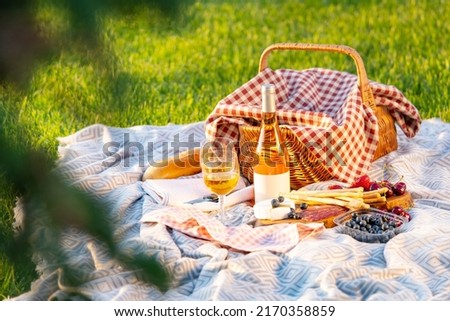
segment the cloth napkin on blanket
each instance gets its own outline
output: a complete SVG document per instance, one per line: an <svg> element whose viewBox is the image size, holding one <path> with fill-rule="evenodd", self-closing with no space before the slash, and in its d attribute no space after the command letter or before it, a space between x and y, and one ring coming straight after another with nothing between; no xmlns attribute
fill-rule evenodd
<svg viewBox="0 0 450 321"><path fill-rule="evenodd" d="M293 248L301 240L323 230L324 226L320 223L304 224L280 224L256 227L246 224L241 224L237 226L227 226L209 213L219 210L219 204L212 202L204 202L193 204L186 204L185 202L211 193L205 186L202 178L197 175L193 177L185 177L178 179L166 179L146 180L142 185L144 191L154 199L159 199L164 208L153 210L143 215L141 222L146 223L160 223L191 236L215 242L225 247L247 252L266 250L277 252L286 252ZM246 186L245 179L241 178L235 190L225 197L225 206L228 208L253 199L253 185Z"/></svg>
<svg viewBox="0 0 450 321"><path fill-rule="evenodd" d="M286 69L274 70L267 68L250 80L221 100L206 120L206 135L211 136L224 136L239 140L239 127L247 125L256 126L261 119L261 99L260 88L263 83L272 83L276 86L277 112L280 125L290 128L299 138L327 168L331 175L339 181L351 182L357 177L367 172L370 167L378 142L378 121L375 114L371 108L363 104L356 75L328 69L314 68L300 71ZM386 106L397 124L407 137L411 138L418 132L421 121L417 108L395 87L371 81L370 85L377 106Z"/></svg>
<svg viewBox="0 0 450 321"><path fill-rule="evenodd" d="M191 177L186 177L178 179L156 179L146 180L143 184L143 189L149 194L153 195L154 200L160 198L160 204L175 207L184 207L193 206L205 212L217 211L220 205L216 202L206 201L193 204L186 204L186 202L212 194L205 185L202 177L196 176ZM241 177L235 189L230 194L225 197L224 207L229 207L253 199L253 186L246 186L246 182L244 178Z"/></svg>
<svg viewBox="0 0 450 321"><path fill-rule="evenodd" d="M193 237L212 241L225 247L247 252L260 251L264 250L284 253L290 250L298 244L301 240L319 233L325 229L323 223L293 224L278 224L255 227L247 224L243 224L238 226L225 226L220 221L196 208L192 206L176 208L167 207L149 212L144 214L141 220L142 223L160 223Z"/></svg>

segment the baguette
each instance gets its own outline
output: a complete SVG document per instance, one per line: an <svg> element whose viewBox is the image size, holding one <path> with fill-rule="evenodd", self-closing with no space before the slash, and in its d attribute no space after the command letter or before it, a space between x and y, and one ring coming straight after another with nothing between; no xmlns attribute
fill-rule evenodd
<svg viewBox="0 0 450 321"><path fill-rule="evenodd" d="M151 165L147 168L142 177L142 181L149 179L170 179L196 174L201 172L200 161L200 148L195 148L184 151L178 154L170 157L154 165Z"/></svg>

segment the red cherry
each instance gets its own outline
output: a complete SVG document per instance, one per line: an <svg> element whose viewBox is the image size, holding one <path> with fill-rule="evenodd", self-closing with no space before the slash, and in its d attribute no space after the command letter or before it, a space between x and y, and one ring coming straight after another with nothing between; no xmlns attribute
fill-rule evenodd
<svg viewBox="0 0 450 321"><path fill-rule="evenodd" d="M402 216L406 218L408 222L411 220L411 217L409 213L407 212L403 212Z"/></svg>
<svg viewBox="0 0 450 321"><path fill-rule="evenodd" d="M393 191L395 195L403 195L406 191L406 184L403 182L396 182L393 187Z"/></svg>
<svg viewBox="0 0 450 321"><path fill-rule="evenodd" d="M386 193L386 197L390 197L395 195L393 189L393 184L390 182L386 180L384 180L380 182L380 185L383 187L389 188L388 189Z"/></svg>
<svg viewBox="0 0 450 321"><path fill-rule="evenodd" d="M382 186L392 186L392 183L390 181L386 180L383 180L379 182Z"/></svg>
<svg viewBox="0 0 450 321"><path fill-rule="evenodd" d="M381 188L381 185L377 182L371 182L369 188L370 191L377 190Z"/></svg>
<svg viewBox="0 0 450 321"><path fill-rule="evenodd" d="M395 195L391 186L392 185L389 185L385 187L389 188L388 189L386 193L385 192L386 196L387 197L391 197Z"/></svg>
<svg viewBox="0 0 450 321"><path fill-rule="evenodd" d="M401 215L405 212L403 208L399 206L395 206L391 209L391 213L398 215L399 215L403 216Z"/></svg>
<svg viewBox="0 0 450 321"><path fill-rule="evenodd" d="M364 187L362 188L366 191L369 191L370 189L370 185L371 181L369 176L366 174L365 174L356 179L351 186L352 187Z"/></svg>
<svg viewBox="0 0 450 321"><path fill-rule="evenodd" d="M408 222L411 220L411 217L409 213L405 211L402 207L398 206L394 206L391 210L390 212L392 213L406 218Z"/></svg>
<svg viewBox="0 0 450 321"><path fill-rule="evenodd" d="M342 189L345 188L341 185L337 184L333 184L333 185L328 186L329 191L330 190Z"/></svg>

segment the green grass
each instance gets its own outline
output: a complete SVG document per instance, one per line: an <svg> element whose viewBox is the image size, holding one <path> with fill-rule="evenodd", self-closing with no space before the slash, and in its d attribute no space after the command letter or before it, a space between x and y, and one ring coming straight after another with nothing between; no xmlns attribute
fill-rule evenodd
<svg viewBox="0 0 450 321"><path fill-rule="evenodd" d="M44 150L56 160L57 154L57 137L67 135L94 123L126 127L144 124L164 125L168 123L186 123L205 119L219 100L256 74L260 55L265 46L277 42L307 42L345 44L355 48L362 56L370 79L395 86L401 90L419 110L423 119L437 117L450 122L449 71L449 27L448 20L450 5L448 1L399 1L389 0L367 1L263 1L211 1L197 1L190 6L181 18L173 21L160 17L145 8L136 14L119 15L115 12L101 16L102 38L105 50L101 56L85 54L70 48L50 62L39 66L35 71L28 87L22 91L10 86L0 87L0 107L8 112L6 118L0 120L1 125L13 141L21 142L21 134L26 135L27 143ZM269 65L275 69L283 67L301 69L316 66L355 72L351 59L340 55L322 53L278 52L271 55ZM29 259L14 265L1 256L0 261L0 299L15 296L29 289L30 283L37 276ZM16 196L7 184L0 181L0 237L11 236L12 210ZM42 6L38 12L49 34L58 34L67 28L64 12Z"/></svg>

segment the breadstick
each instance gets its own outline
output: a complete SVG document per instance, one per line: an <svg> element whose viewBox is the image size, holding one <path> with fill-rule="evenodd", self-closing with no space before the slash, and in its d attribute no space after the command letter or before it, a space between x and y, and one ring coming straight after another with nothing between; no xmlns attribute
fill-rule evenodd
<svg viewBox="0 0 450 321"><path fill-rule="evenodd" d="M368 198L364 199L364 202L368 204L379 203L384 202L382 203L386 202L386 197L384 196L380 197L374 198Z"/></svg>
<svg viewBox="0 0 450 321"><path fill-rule="evenodd" d="M349 201L337 199L338 198L324 197L317 197L297 195L290 193L282 193L281 195L289 198L293 200L297 203L298 202L302 202L306 203L310 205L326 204L331 205L336 205L346 207L351 209L368 208L367 204L365 204L361 198L349 198Z"/></svg>
<svg viewBox="0 0 450 321"><path fill-rule="evenodd" d="M387 186L376 190L370 191L368 191L363 193L365 198L369 198L374 194L381 194L381 195L385 194L388 190Z"/></svg>
<svg viewBox="0 0 450 321"><path fill-rule="evenodd" d="M363 198L366 199L370 199L377 198L381 197L381 194L379 193L373 193L366 195L367 194L363 194Z"/></svg>
<svg viewBox="0 0 450 321"><path fill-rule="evenodd" d="M363 195L363 189L362 187L360 188L343 189L339 190L301 190L291 191L291 194L299 195L303 196L324 197L335 197L339 196L358 197L362 197Z"/></svg>

